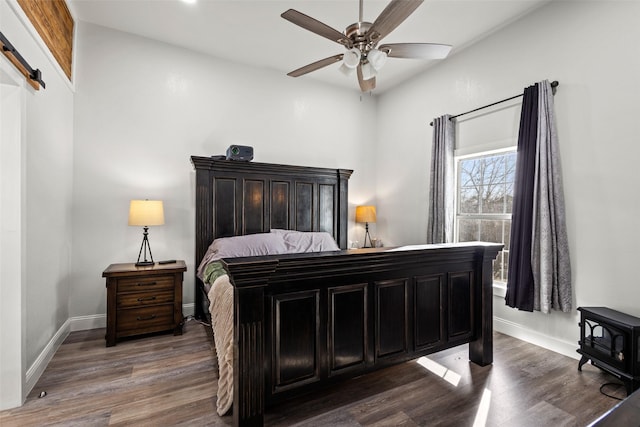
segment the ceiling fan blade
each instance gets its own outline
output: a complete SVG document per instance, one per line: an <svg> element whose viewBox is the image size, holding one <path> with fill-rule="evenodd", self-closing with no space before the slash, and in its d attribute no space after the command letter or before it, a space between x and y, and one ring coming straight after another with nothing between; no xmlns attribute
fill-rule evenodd
<svg viewBox="0 0 640 427"><path fill-rule="evenodd" d="M298 77L308 73L319 69L340 61L342 60L344 54L339 54L315 62L307 65L288 73L287 75L293 77Z"/></svg>
<svg viewBox="0 0 640 427"><path fill-rule="evenodd" d="M366 38L371 42L376 42L386 36L405 20L410 15L423 3L423 0L392 0L378 17L367 32Z"/></svg>
<svg viewBox="0 0 640 427"><path fill-rule="evenodd" d="M397 44L385 44L378 47L379 50L387 53L388 57L403 58L428 59L443 59L448 55L452 47L451 45L428 43L399 43Z"/></svg>
<svg viewBox="0 0 640 427"><path fill-rule="evenodd" d="M303 28L319 35L335 42L346 46L351 49L352 43L344 34L329 26L311 17L293 9L290 9L281 14L281 17Z"/></svg>
<svg viewBox="0 0 640 427"><path fill-rule="evenodd" d="M357 75L359 84L362 92L367 92L371 91L375 89L376 83L376 78L374 77L370 78L372 79L365 80L364 81L362 69L362 64L359 64L357 68Z"/></svg>

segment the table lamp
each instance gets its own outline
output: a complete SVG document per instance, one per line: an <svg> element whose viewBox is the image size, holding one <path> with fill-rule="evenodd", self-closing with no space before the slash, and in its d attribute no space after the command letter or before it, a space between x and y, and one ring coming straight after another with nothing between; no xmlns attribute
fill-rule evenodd
<svg viewBox="0 0 640 427"><path fill-rule="evenodd" d="M365 223L365 228L366 230L363 248L372 247L372 243L371 238L369 233L368 224L376 222L376 210L375 206L357 206L356 209L355 219L357 223ZM369 245L367 245L367 237L369 240Z"/></svg>
<svg viewBox="0 0 640 427"><path fill-rule="evenodd" d="M164 225L164 221L163 202L159 200L131 200L130 204L128 225L133 226L144 226L143 239L136 264L136 266L147 266L154 265L154 263L148 238L148 226ZM149 253L150 260L147 260L147 250ZM140 259L143 254L144 260Z"/></svg>

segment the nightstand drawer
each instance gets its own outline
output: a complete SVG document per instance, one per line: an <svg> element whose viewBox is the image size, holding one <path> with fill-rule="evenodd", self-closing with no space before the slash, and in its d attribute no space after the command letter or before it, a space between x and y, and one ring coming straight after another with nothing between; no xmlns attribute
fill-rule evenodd
<svg viewBox="0 0 640 427"><path fill-rule="evenodd" d="M142 333L173 329L173 304L167 304L165 305L160 305L130 309L118 310L118 314L116 322L116 327L119 336L125 336L127 331L135 331L136 333Z"/></svg>
<svg viewBox="0 0 640 427"><path fill-rule="evenodd" d="M169 303L173 303L174 299L174 292L173 288L168 290L160 290L156 292L121 293L117 295L117 307L118 309L130 307L136 307L150 305Z"/></svg>
<svg viewBox="0 0 640 427"><path fill-rule="evenodd" d="M156 276L122 278L118 280L118 293L123 292L128 292L153 291L161 289L174 289L174 276L158 275Z"/></svg>

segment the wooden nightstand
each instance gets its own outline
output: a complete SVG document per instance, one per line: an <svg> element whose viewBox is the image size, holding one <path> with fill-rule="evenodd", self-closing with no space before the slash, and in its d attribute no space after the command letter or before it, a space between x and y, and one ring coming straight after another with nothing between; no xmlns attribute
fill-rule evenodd
<svg viewBox="0 0 640 427"><path fill-rule="evenodd" d="M162 331L173 330L175 335L181 335L183 323L182 306L182 293L183 273L187 270L184 260L169 264L156 264L152 266L142 267L136 267L134 263L112 264L101 275L106 278L107 296L107 320L106 347L114 346L120 338Z"/></svg>

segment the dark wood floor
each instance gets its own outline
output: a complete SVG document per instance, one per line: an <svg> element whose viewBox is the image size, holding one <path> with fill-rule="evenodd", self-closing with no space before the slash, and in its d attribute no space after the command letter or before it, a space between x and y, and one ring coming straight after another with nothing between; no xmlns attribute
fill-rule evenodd
<svg viewBox="0 0 640 427"><path fill-rule="evenodd" d="M581 373L577 371L577 361L496 332L494 336L494 365L478 367L467 360L467 347L463 346L433 355L422 364L412 361L349 381L319 394L301 397L269 410L265 422L272 426L416 426L582 426L587 425L618 402L599 393L600 384L618 380L587 364ZM0 412L1 427L16 426L225 426L233 424L230 416L220 417L215 412L217 367L210 339L204 326L194 321L186 322L183 336L161 335L120 342L116 347L105 348L104 329L71 333L58 351L22 407ZM624 387L610 386L606 390L619 397L625 397ZM37 397L43 391L47 392L46 397Z"/></svg>

